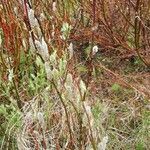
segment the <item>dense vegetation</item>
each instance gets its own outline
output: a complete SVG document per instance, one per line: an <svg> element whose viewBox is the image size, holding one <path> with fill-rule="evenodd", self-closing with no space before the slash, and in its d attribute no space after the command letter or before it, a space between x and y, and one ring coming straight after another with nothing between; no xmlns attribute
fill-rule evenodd
<svg viewBox="0 0 150 150"><path fill-rule="evenodd" d="M0 0L0 149L3 150L60 150L120 150L146 150L150 149L149 141L150 139L150 68L150 0L11 0Z"/></svg>

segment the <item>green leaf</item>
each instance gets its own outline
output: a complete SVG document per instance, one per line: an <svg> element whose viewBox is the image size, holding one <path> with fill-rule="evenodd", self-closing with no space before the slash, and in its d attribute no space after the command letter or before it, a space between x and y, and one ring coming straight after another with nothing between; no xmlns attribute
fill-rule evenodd
<svg viewBox="0 0 150 150"><path fill-rule="evenodd" d="M136 146L136 150L145 150L144 145L144 144L140 142L140 144L139 142Z"/></svg>
<svg viewBox="0 0 150 150"><path fill-rule="evenodd" d="M6 112L6 108L3 104L1 105L0 106L0 115L4 114L2 115L8 115L7 110Z"/></svg>
<svg viewBox="0 0 150 150"><path fill-rule="evenodd" d="M116 92L121 90L121 86L119 84L115 83L116 84L113 84L111 88L112 90L112 91Z"/></svg>
<svg viewBox="0 0 150 150"><path fill-rule="evenodd" d="M84 66L78 66L77 69L79 73L83 73L87 72L87 68Z"/></svg>

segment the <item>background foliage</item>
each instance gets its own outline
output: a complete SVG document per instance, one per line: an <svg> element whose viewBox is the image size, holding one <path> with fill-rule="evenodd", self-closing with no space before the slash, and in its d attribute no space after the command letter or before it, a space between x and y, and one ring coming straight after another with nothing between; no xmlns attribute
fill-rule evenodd
<svg viewBox="0 0 150 150"><path fill-rule="evenodd" d="M0 2L0 141L1 149L20 150L33 149L37 150L44 149L93 150L130 149L141 150L150 149L149 143L150 111L150 76L149 72L150 68L150 0L61 0L16 0L12 1L2 0Z"/></svg>

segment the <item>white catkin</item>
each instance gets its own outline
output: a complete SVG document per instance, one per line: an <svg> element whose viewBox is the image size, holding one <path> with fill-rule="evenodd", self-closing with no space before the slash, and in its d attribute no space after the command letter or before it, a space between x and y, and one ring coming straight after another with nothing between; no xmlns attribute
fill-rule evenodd
<svg viewBox="0 0 150 150"><path fill-rule="evenodd" d="M28 3L27 5L27 9L29 17L29 22L30 20L31 27L39 26L37 19L36 19L34 14L34 10L29 8Z"/></svg>
<svg viewBox="0 0 150 150"><path fill-rule="evenodd" d="M25 49L27 49L26 43L24 37L22 40L22 44Z"/></svg>
<svg viewBox="0 0 150 150"><path fill-rule="evenodd" d="M52 71L50 67L49 62L45 62L44 66L45 64L45 69L48 81L49 80L53 79L52 78Z"/></svg>
<svg viewBox="0 0 150 150"><path fill-rule="evenodd" d="M2 45L2 37L0 33L0 48Z"/></svg>
<svg viewBox="0 0 150 150"><path fill-rule="evenodd" d="M82 96L86 93L87 89L86 88L85 82L84 84L83 80L80 80L80 88Z"/></svg>
<svg viewBox="0 0 150 150"><path fill-rule="evenodd" d="M56 9L56 2L53 2L52 7L52 9L55 13Z"/></svg>
<svg viewBox="0 0 150 150"><path fill-rule="evenodd" d="M92 55L94 56L98 51L98 46L95 45L92 49Z"/></svg>
<svg viewBox="0 0 150 150"><path fill-rule="evenodd" d="M49 57L48 47L43 37L42 38L42 47L44 54L43 55L45 56L42 56L46 59L50 58Z"/></svg>
<svg viewBox="0 0 150 150"><path fill-rule="evenodd" d="M91 107L85 100L84 105L86 112L84 115L85 115L85 118L87 118L86 114L87 114L90 122L89 122L91 127L93 127L94 121L92 112Z"/></svg>
<svg viewBox="0 0 150 150"><path fill-rule="evenodd" d="M18 15L18 8L16 7L14 7L14 11L16 16Z"/></svg>
<svg viewBox="0 0 150 150"><path fill-rule="evenodd" d="M43 13L41 13L40 16L40 21L44 21L46 18L45 14Z"/></svg>
<svg viewBox="0 0 150 150"><path fill-rule="evenodd" d="M52 25L52 32L51 35L53 39L55 35L55 27L56 26Z"/></svg>
<svg viewBox="0 0 150 150"><path fill-rule="evenodd" d="M68 48L69 52L69 59L71 59L72 58L74 53L73 48L73 44L71 42Z"/></svg>
<svg viewBox="0 0 150 150"><path fill-rule="evenodd" d="M45 62L49 59L49 56L48 47L43 37L42 36L42 40L41 41L35 40L35 43L39 53L41 55Z"/></svg>
<svg viewBox="0 0 150 150"><path fill-rule="evenodd" d="M26 116L24 118L24 123L27 125L32 124L33 120L33 114L31 112L27 112Z"/></svg>
<svg viewBox="0 0 150 150"><path fill-rule="evenodd" d="M38 112L37 115L38 120L42 128L46 127L45 126L44 116L42 112Z"/></svg>
<svg viewBox="0 0 150 150"><path fill-rule="evenodd" d="M98 149L101 150L105 150L108 142L108 136L106 135L98 145Z"/></svg>

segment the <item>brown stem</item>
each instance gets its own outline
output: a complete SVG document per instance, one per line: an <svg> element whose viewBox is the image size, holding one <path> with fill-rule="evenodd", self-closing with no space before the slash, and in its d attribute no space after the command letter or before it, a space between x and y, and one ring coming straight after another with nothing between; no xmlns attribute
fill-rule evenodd
<svg viewBox="0 0 150 150"><path fill-rule="evenodd" d="M60 92L57 87L57 84L56 86L54 79L53 81L53 78L51 82L55 89L57 93L62 104L66 115L68 128L69 130L70 138L71 142L73 142L72 131L71 132L71 127L69 119L69 115L67 111L67 107L64 101Z"/></svg>
<svg viewBox="0 0 150 150"><path fill-rule="evenodd" d="M150 67L150 65L141 55L139 51L139 47L140 43L139 45L140 37L141 25L141 21L139 19L140 15L140 11L141 1L139 0L137 0L135 11L136 11L135 14L135 21L134 22L135 26L134 24L135 38L135 50L140 60L148 67Z"/></svg>
<svg viewBox="0 0 150 150"><path fill-rule="evenodd" d="M94 140L92 128L90 123L90 119L87 112L85 107L83 103L83 108L87 117L89 129L90 129L90 139L93 149L93 150L97 150L96 144Z"/></svg>

